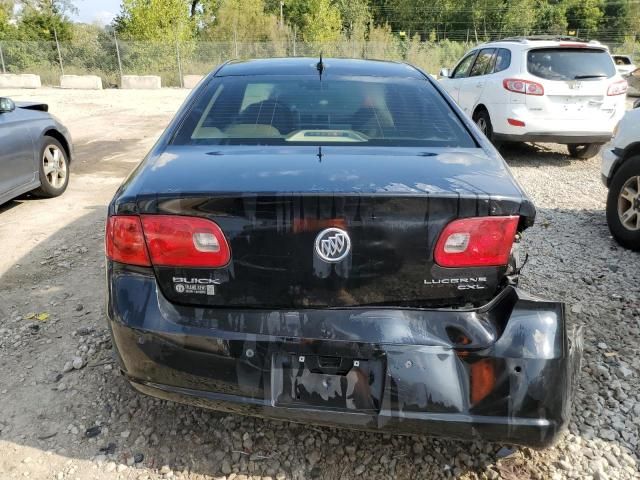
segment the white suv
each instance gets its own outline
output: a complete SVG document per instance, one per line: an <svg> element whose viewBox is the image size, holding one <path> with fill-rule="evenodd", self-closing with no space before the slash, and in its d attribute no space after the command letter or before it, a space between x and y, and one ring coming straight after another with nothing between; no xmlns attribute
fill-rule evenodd
<svg viewBox="0 0 640 480"><path fill-rule="evenodd" d="M618 73L607 48L599 43L568 38L518 37L479 45L466 54L451 72L445 69L440 72L442 85L467 114L473 119L488 138L495 142L545 142L567 144L572 157L586 159L597 154L601 146L611 138L614 127L624 114L627 83Z"/></svg>

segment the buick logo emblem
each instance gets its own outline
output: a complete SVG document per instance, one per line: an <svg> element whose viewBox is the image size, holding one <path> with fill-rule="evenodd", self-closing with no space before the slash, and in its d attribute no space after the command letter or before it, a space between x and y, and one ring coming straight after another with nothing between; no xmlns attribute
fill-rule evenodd
<svg viewBox="0 0 640 480"><path fill-rule="evenodd" d="M315 250L317 255L326 262L331 263L336 263L341 261L350 253L351 247L351 242L349 236L344 230L337 228L327 228L318 234L315 241Z"/></svg>

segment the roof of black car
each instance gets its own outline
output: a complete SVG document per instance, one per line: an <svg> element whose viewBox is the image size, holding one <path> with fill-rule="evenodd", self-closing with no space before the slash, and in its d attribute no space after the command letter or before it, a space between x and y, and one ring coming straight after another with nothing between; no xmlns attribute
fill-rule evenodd
<svg viewBox="0 0 640 480"><path fill-rule="evenodd" d="M246 60L234 60L227 63L217 72L216 76L284 75L318 75L317 65L320 57L291 57L289 58L277 58ZM407 64L387 61L354 59L323 58L323 77L335 75L346 75L424 78L423 74L415 68Z"/></svg>

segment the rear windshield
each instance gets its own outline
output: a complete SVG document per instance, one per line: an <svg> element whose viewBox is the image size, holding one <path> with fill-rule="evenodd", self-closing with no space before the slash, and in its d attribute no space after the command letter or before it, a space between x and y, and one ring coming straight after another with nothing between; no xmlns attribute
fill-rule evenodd
<svg viewBox="0 0 640 480"><path fill-rule="evenodd" d="M578 48L549 48L529 50L527 57L527 66L529 73L538 77L549 80L564 80L610 78L616 74L615 66L608 52L600 49Z"/></svg>
<svg viewBox="0 0 640 480"><path fill-rule="evenodd" d="M363 77L357 76L320 78L315 76L235 76L215 78L206 87L174 137L173 143L180 145L210 145L225 144L246 145L323 144L414 146L475 147L475 143L456 115L438 92L426 80L401 78Z"/></svg>

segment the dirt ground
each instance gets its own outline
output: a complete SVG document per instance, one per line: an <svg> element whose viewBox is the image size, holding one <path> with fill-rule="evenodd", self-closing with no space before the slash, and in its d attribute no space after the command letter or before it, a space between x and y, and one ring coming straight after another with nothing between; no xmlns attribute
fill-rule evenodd
<svg viewBox="0 0 640 480"><path fill-rule="evenodd" d="M150 91L77 91L44 89L1 92L18 100L40 99L50 104L50 111L68 125L76 145L69 190L57 199L41 200L25 197L0 205L0 479L138 479L173 478L196 479L380 478L597 479L637 478L639 451L640 256L617 247L607 232L603 209L607 190L600 184L599 157L586 161L570 160L558 146L526 146L510 148L503 155L539 208L538 224L528 232L525 245L532 258L523 275L523 287L534 294L567 301L572 324L585 326L585 359L570 431L556 447L541 451L475 442L465 443L320 428L216 413L147 398L131 391L117 373L105 324L103 237L106 206L123 178L144 156L189 91L177 89Z"/></svg>

